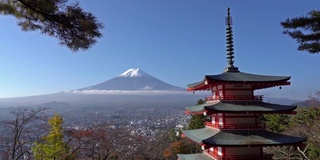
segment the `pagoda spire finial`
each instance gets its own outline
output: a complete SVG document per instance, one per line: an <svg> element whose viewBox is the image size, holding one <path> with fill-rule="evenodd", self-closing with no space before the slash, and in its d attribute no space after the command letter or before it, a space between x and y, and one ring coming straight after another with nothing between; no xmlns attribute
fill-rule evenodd
<svg viewBox="0 0 320 160"><path fill-rule="evenodd" d="M232 17L230 15L230 8L228 8L227 11L226 23L227 27L226 32L226 36L227 52L227 58L228 66L225 70L225 72L239 72L237 67L234 67L234 57L233 40L233 34L231 24L232 26Z"/></svg>

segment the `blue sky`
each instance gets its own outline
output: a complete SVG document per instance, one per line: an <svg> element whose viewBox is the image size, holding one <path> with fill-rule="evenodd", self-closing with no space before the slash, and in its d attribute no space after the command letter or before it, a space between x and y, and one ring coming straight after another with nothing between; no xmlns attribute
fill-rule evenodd
<svg viewBox="0 0 320 160"><path fill-rule="evenodd" d="M94 13L99 20L104 23L103 36L90 50L74 53L64 46L60 46L57 39L35 32L23 32L17 25L17 20L10 16L0 16L0 98L46 94L86 87L108 80L120 74L130 68L140 68L146 72L166 82L184 88L187 84L202 80L205 74L221 74L227 65L226 58L225 27L226 8L230 6L233 19L233 25L235 52L235 65L243 72L260 74L292 76L291 80L292 84L281 89L273 88L257 92L269 97L282 97L294 99L305 99L316 91L320 89L320 54L313 55L298 51L296 42L283 34L280 22L289 17L294 17L304 15L312 9L319 9L320 1L308 1L294 0L288 1L270 0L266 1L246 0L241 1L233 0L203 0L199 1L193 0L118 0L92 1L80 0L80 5L87 11Z"/></svg>

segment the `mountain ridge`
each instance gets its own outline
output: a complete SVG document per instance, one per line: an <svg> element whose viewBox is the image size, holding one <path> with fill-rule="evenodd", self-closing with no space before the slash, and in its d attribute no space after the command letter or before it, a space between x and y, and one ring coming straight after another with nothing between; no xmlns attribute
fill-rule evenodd
<svg viewBox="0 0 320 160"><path fill-rule="evenodd" d="M78 89L75 91L94 90L123 90L127 91L142 90L146 91L150 90L151 91L155 90L166 91L186 91L186 89L169 84L154 77L149 74L138 68L137 69L133 69L131 68L124 72L118 76L111 79L95 85L83 88Z"/></svg>
<svg viewBox="0 0 320 160"><path fill-rule="evenodd" d="M205 96L200 94L196 95L189 92L184 88L179 87L169 84L150 75L139 68L133 69L132 68L111 79L95 85L78 89L49 94L23 97L0 98L0 107L15 106L50 106L54 108L58 106L62 107L71 108L81 106L102 106L106 107L123 106L189 106L194 105L197 100Z"/></svg>
<svg viewBox="0 0 320 160"><path fill-rule="evenodd" d="M184 88L178 87L167 83L152 76L138 68L134 69L132 68L109 80L92 86L68 91L64 91L56 93L33 96L5 98L0 98L0 107L19 106L48 106L55 107L59 106L68 108L72 108L76 106L84 106L88 107L93 106L103 106L107 107L122 106L165 106L191 106L195 104L198 99L202 99L205 97L210 95L211 93L198 92L195 94L189 92ZM278 104L291 104L300 100L295 100L276 98L269 98L265 97L263 101L271 102L275 102Z"/></svg>

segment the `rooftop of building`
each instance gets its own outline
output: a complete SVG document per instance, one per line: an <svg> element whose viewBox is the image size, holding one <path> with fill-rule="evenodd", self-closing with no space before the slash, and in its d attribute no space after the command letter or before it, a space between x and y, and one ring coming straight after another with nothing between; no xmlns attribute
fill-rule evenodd
<svg viewBox="0 0 320 160"><path fill-rule="evenodd" d="M212 160L212 158L207 155L203 153L198 153L196 154L180 154L176 155L179 157L179 160Z"/></svg>
<svg viewBox="0 0 320 160"><path fill-rule="evenodd" d="M246 84L251 84L253 87L253 89L258 89L267 88L275 86L287 85L291 83L287 82L291 77L289 76L275 76L265 75L253 74L241 72L223 72L225 73L214 75L205 75L204 79L201 81L187 85L189 91L198 90L204 90L209 89L210 86L207 84L218 84L225 83Z"/></svg>
<svg viewBox="0 0 320 160"><path fill-rule="evenodd" d="M185 136L198 143L207 145L212 146L248 146L246 147L253 146L269 146L290 145L297 145L307 140L306 138L298 137L283 135L271 132L264 130L220 130L208 128L201 128L203 129L188 130L184 130L183 133Z"/></svg>
<svg viewBox="0 0 320 160"><path fill-rule="evenodd" d="M260 101L226 101L220 100L222 101L217 101L214 103L208 103L195 106L187 107L185 108L190 114L195 113L200 113L206 111L208 111L214 113L266 113L277 113L290 112L297 108L297 106L289 105L287 105L273 104Z"/></svg>
<svg viewBox="0 0 320 160"><path fill-rule="evenodd" d="M227 55L227 62L228 62L227 66L222 74L212 75L205 75L204 79L201 81L187 85L189 91L204 90L209 90L212 86L223 83L248 84L255 84L257 85L253 85L253 89L260 89L284 85L288 85L291 83L287 81L292 77L288 76L275 76L265 75L253 74L242 72L239 71L238 67L235 67L234 64L235 60L234 59L234 50L232 26L232 18L230 15L230 10L228 7L228 15L226 19L226 23L227 27L226 31Z"/></svg>

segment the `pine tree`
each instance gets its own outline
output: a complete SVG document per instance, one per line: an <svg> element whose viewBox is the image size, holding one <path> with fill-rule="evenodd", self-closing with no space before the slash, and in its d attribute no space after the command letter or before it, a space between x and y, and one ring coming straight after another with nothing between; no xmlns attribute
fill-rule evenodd
<svg viewBox="0 0 320 160"><path fill-rule="evenodd" d="M320 51L320 11L318 10L312 10L305 16L298 17L289 19L289 18L282 22L281 23L282 27L286 30L283 33L288 35L299 43L298 50L302 51L306 51L312 54L319 53Z"/></svg>
<svg viewBox="0 0 320 160"><path fill-rule="evenodd" d="M77 51L80 49L85 50L89 48L96 43L96 38L100 38L102 35L99 30L103 28L102 23L98 22L96 18L92 13L88 12L84 12L78 3L72 4L67 4L68 0L0 0L0 14L7 15L11 15L19 20L18 24L23 31L33 31L38 30L42 33L50 36L58 38L60 40L60 44L65 45L73 51Z"/></svg>
<svg viewBox="0 0 320 160"><path fill-rule="evenodd" d="M42 138L42 142L36 142L34 143L34 147L32 149L34 156L35 160L45 160L64 159L68 159L67 152L68 152L68 148L64 142L63 139L63 130L62 125L63 123L63 119L60 115L56 114L49 120L49 124L51 127L50 132Z"/></svg>
<svg viewBox="0 0 320 160"><path fill-rule="evenodd" d="M199 129L205 127L204 122L205 124L205 116L201 114L202 115L192 115L192 116L188 125L188 129ZM207 102L201 99L198 100L196 105L200 105L205 103Z"/></svg>
<svg viewBox="0 0 320 160"><path fill-rule="evenodd" d="M204 100L200 99L198 100L196 105L206 104L205 103L207 102Z"/></svg>
<svg viewBox="0 0 320 160"><path fill-rule="evenodd" d="M205 121L205 116L203 115L192 115L192 116L188 125L188 128L189 130L194 129L199 129L205 127L204 123Z"/></svg>
<svg viewBox="0 0 320 160"><path fill-rule="evenodd" d="M280 133L284 131L288 126L287 126L289 123L289 118L291 118L287 115L273 114L267 114L263 116L263 118L265 121L266 127L273 132L278 133Z"/></svg>

